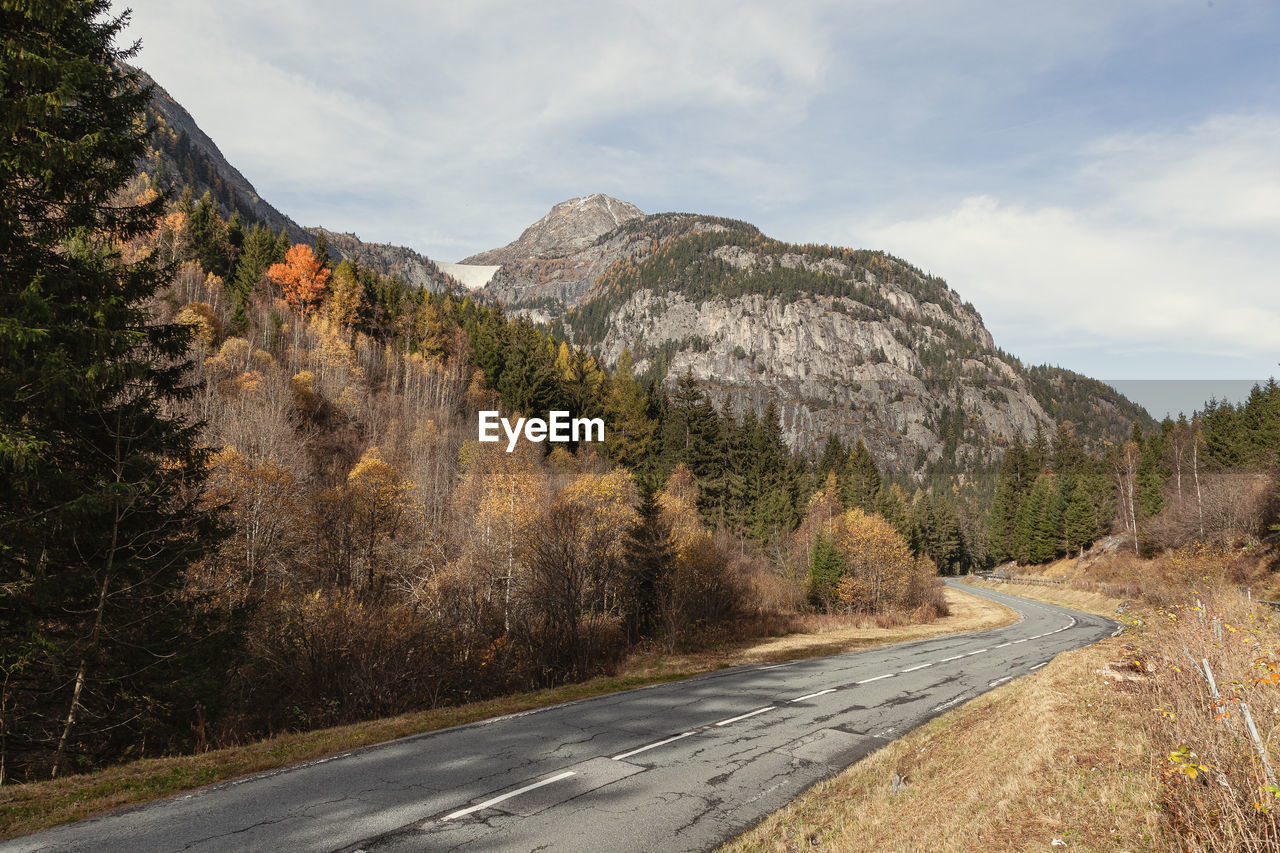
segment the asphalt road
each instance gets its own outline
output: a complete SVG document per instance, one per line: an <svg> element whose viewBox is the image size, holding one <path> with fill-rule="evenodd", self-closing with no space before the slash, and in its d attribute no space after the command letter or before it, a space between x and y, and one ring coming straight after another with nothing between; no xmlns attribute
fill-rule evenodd
<svg viewBox="0 0 1280 853"><path fill-rule="evenodd" d="M1039 669L1058 653L1095 642L1119 628L1109 620L1000 593L969 589L1018 610L1022 619L1007 627L782 664L738 667L679 682L613 694L408 738L211 787L0 844L0 851L376 851L465 850L504 851L698 851L728 840L816 783L938 714L1007 681Z"/></svg>

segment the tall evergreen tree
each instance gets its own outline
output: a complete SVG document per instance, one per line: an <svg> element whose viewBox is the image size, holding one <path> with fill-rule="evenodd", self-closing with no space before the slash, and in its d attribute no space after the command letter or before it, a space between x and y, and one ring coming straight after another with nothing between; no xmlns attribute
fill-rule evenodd
<svg viewBox="0 0 1280 853"><path fill-rule="evenodd" d="M190 221L190 231L193 249L197 261L206 272L213 273L225 279L231 274L231 263L233 255L227 232L227 227L222 221L217 212L217 205L210 192L206 191L195 208Z"/></svg>
<svg viewBox="0 0 1280 853"><path fill-rule="evenodd" d="M256 287L270 265L275 262L276 248L276 240L269 230L259 225L254 225L245 236L242 247L238 255L234 273L229 285L229 295L233 310L233 326L238 329L246 325L245 309Z"/></svg>
<svg viewBox="0 0 1280 853"><path fill-rule="evenodd" d="M859 437L856 445L845 463L842 481L842 499L848 508L860 508L867 512L873 512L881 489L881 475L863 439Z"/></svg>
<svg viewBox="0 0 1280 853"><path fill-rule="evenodd" d="M1097 520L1095 510L1084 481L1077 480L1067 495L1063 516L1064 538L1068 548L1079 551L1093 542L1097 532Z"/></svg>
<svg viewBox="0 0 1280 853"><path fill-rule="evenodd" d="M959 572L964 564L964 544L955 508L944 496L933 500L933 531L931 549L928 553L942 574L954 574Z"/></svg>
<svg viewBox="0 0 1280 853"><path fill-rule="evenodd" d="M815 539L809 553L808 580L808 595L811 603L830 612L834 609L838 601L839 582L843 572L843 557L838 547L827 535L819 534Z"/></svg>
<svg viewBox="0 0 1280 853"><path fill-rule="evenodd" d="M0 591L0 707L5 708L0 739L4 767L20 775L51 774L117 755L143 737L169 732L196 684L187 640L193 628L175 594L182 571L207 545L212 527L194 504L205 466L195 427L167 415L169 403L183 396L190 327L151 324L145 306L170 273L148 258L126 264L113 244L152 230L164 199L133 205L122 192L146 147L147 131L139 121L150 94L123 62L133 53L113 46L127 18L109 16L107 2L0 4L0 90L5 152L0 159Z"/></svg>
<svg viewBox="0 0 1280 853"><path fill-rule="evenodd" d="M815 478L818 482L824 481L828 473L832 471L840 472L844 467L848 457L848 453L836 435L828 435L818 462Z"/></svg>

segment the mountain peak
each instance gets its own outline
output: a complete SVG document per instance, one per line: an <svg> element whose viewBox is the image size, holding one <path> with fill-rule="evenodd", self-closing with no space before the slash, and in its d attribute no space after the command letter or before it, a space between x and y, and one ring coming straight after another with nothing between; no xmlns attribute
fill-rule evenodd
<svg viewBox="0 0 1280 853"><path fill-rule="evenodd" d="M558 257L585 247L599 237L627 221L645 215L634 205L601 193L596 193L587 196L572 198L554 205L548 213L525 230L518 239L504 247L480 253L463 260L462 264L493 265L539 257Z"/></svg>

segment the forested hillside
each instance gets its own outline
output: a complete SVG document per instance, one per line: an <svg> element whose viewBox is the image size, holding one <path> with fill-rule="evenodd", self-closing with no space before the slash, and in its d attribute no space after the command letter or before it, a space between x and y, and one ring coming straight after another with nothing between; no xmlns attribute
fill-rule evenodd
<svg viewBox="0 0 1280 853"><path fill-rule="evenodd" d="M1121 546L1146 554L1196 543L1226 548L1258 541L1277 520L1276 468L1280 458L1280 389L1273 378L1237 407L1212 401L1191 419L1166 420L1146 432L1136 427L1127 441L1102 453L1088 453L1069 430L1060 430L1051 445L1040 439L1030 446L1017 446L1006 454L999 471L988 524L991 559L1041 563L1066 554L1077 553L1105 533L1116 532Z"/></svg>
<svg viewBox="0 0 1280 853"><path fill-rule="evenodd" d="M625 361L606 371L586 352L492 306L430 291L330 254L326 232L311 246L222 210L213 192L164 196L163 180L132 172L147 138L129 118L147 102L122 66L89 63L96 98L113 98L122 123L105 130L71 110L45 118L58 132L30 134L30 151L83 132L109 147L95 156L112 165L92 184L77 168L21 215L38 222L63 194L90 192L88 212L74 225L4 246L4 379L3 622L0 753L4 780L22 780L98 767L121 758L233 743L275 732L357 720L580 678L609 668L627 649L647 640L674 650L750 630L754 616L809 607L927 619L942 611L923 532L936 518L926 496L882 490L871 455L833 442L821 467L789 451L775 417L717 409L691 380L669 393L633 376ZM561 408L608 422L605 445L547 447L524 442L513 454L476 441L476 412L487 407L532 414ZM889 558L868 585L859 543L874 540ZM862 511L873 497L900 520L898 530ZM30 284L59 269L59 288L37 297ZM80 367L56 372L73 350Z"/></svg>

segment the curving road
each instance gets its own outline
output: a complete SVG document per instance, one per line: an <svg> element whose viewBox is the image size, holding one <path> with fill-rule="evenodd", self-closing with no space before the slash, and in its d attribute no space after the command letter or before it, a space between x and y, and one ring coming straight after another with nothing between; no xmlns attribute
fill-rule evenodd
<svg viewBox="0 0 1280 853"><path fill-rule="evenodd" d="M1119 630L1111 620L987 590L965 590L1008 605L1023 617L1007 627L783 664L741 667L678 682L604 696L412 737L215 786L169 800L113 813L0 844L0 851L369 851L474 850L703 851L733 837L807 788L943 711L1044 665L1060 652L1088 645Z"/></svg>

